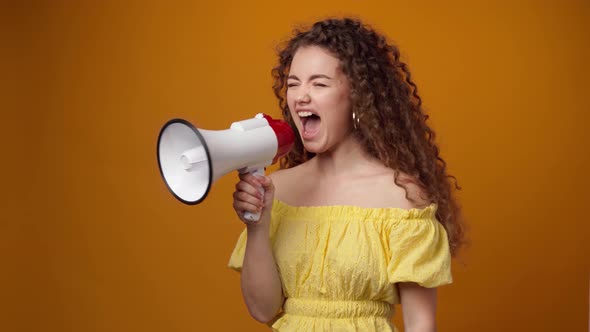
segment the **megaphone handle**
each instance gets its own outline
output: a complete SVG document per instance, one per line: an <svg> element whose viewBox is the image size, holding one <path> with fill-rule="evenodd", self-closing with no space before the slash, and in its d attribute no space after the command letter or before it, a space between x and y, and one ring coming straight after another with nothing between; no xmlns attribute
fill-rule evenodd
<svg viewBox="0 0 590 332"><path fill-rule="evenodd" d="M255 222L259 220L260 218L260 213L257 213L245 212L244 216L244 220L245 219L251 222ZM264 176L265 174L265 170L262 166L261 168L257 168L250 171L250 173L254 176ZM264 199L264 189L260 186L259 191Z"/></svg>

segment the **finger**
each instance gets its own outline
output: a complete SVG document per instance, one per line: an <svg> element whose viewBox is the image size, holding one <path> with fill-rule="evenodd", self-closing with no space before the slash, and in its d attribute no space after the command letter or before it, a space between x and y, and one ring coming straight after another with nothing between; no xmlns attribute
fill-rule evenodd
<svg viewBox="0 0 590 332"><path fill-rule="evenodd" d="M245 174L240 174L239 176L241 180L246 182L252 185L252 186L257 187L261 186L260 180L256 177L249 173L243 173Z"/></svg>
<svg viewBox="0 0 590 332"><path fill-rule="evenodd" d="M261 176L263 177L260 177L260 182L262 186L265 190L272 190L274 189L274 185L270 177L265 176Z"/></svg>
<svg viewBox="0 0 590 332"><path fill-rule="evenodd" d="M241 181L236 184L236 191L241 191L257 197L262 198L262 196L260 193L259 189L253 186L246 182L242 181Z"/></svg>
<svg viewBox="0 0 590 332"><path fill-rule="evenodd" d="M242 217L244 212L246 212L257 213L261 211L261 208L255 205L245 202L240 202L236 201L235 203L234 201L234 208L240 215L240 217Z"/></svg>
<svg viewBox="0 0 590 332"><path fill-rule="evenodd" d="M256 197L244 192L235 192L234 195L234 200L238 202L242 202L251 204L256 206L260 206L261 207L263 203L261 198L260 197Z"/></svg>

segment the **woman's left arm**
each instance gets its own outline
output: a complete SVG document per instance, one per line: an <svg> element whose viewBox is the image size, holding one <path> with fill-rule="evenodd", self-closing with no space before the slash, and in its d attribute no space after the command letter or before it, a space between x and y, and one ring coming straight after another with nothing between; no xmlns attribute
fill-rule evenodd
<svg viewBox="0 0 590 332"><path fill-rule="evenodd" d="M425 288L415 283L407 282L397 284L401 300L403 314L404 328L406 332L436 332L436 315L437 293L436 288Z"/></svg>

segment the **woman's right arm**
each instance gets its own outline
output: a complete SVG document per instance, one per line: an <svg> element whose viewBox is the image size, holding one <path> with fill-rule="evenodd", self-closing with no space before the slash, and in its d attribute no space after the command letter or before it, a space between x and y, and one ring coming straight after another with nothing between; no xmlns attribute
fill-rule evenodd
<svg viewBox="0 0 590 332"><path fill-rule="evenodd" d="M234 208L239 216L247 225L247 240L241 275L241 287L244 300L252 317L263 324L270 321L276 316L284 301L281 283L271 246L270 237L270 218L274 194L274 187L272 181L269 177L255 177L249 174L240 175L240 181L236 186L236 190L234 194ZM254 213L261 212L260 220L255 223L249 223L242 217L245 211ZM263 198L259 193L258 189L261 185L264 189L265 193Z"/></svg>

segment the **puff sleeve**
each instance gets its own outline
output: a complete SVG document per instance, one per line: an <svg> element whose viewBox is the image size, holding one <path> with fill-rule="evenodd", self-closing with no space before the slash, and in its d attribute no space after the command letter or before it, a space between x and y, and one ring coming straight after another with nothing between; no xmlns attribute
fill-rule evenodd
<svg viewBox="0 0 590 332"><path fill-rule="evenodd" d="M228 263L228 267L238 272L241 272L246 249L247 237L247 230L245 227L239 236ZM276 217L275 210L273 206L269 235L271 242L271 247L274 247L274 236L279 222ZM276 206L276 202L274 205Z"/></svg>
<svg viewBox="0 0 590 332"><path fill-rule="evenodd" d="M452 283L451 264L451 257L447 234L443 226L435 217L436 205L432 205L424 210L415 209L410 211L406 217L393 221L390 227L388 239L389 243L389 253L387 271L388 278L390 283L407 282L414 282L424 287L431 288Z"/></svg>
<svg viewBox="0 0 590 332"><path fill-rule="evenodd" d="M240 273L242 269L243 258L244 259L246 243L247 239L247 231L248 230L244 229L239 236L228 263L228 267Z"/></svg>

